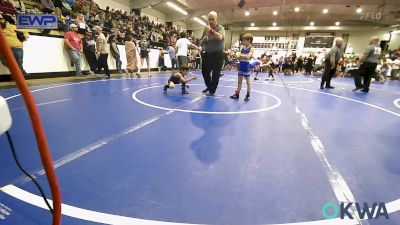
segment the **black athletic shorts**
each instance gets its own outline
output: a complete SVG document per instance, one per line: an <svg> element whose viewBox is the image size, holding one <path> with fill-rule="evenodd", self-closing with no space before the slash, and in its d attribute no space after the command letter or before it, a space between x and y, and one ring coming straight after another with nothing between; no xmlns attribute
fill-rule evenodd
<svg viewBox="0 0 400 225"><path fill-rule="evenodd" d="M175 84L180 84L181 82L179 77L174 76L174 74L172 75L171 76L168 81L169 82L167 83L172 82Z"/></svg>
<svg viewBox="0 0 400 225"><path fill-rule="evenodd" d="M146 50L141 50L140 53L140 57L143 58L148 58L149 56L148 51Z"/></svg>

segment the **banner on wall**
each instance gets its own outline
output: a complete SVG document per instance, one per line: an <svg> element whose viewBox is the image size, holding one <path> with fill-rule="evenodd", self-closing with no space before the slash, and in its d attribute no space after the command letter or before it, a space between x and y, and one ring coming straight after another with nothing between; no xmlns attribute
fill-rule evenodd
<svg viewBox="0 0 400 225"><path fill-rule="evenodd" d="M58 27L58 19L57 15L49 14L37 15L39 14L18 14L17 17L17 28L20 29L57 29Z"/></svg>
<svg viewBox="0 0 400 225"><path fill-rule="evenodd" d="M319 32L317 33L307 32L305 36L305 40L304 45L305 48L330 48L334 45L333 44L335 37L335 33L333 32Z"/></svg>

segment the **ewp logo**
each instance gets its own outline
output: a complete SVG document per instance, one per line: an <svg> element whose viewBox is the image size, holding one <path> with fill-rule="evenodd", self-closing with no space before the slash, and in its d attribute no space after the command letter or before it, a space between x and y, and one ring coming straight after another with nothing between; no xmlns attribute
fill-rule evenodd
<svg viewBox="0 0 400 225"><path fill-rule="evenodd" d="M58 27L58 19L56 15L46 14L42 15L28 14L19 14L21 15L17 15L17 28L22 29L57 29Z"/></svg>
<svg viewBox="0 0 400 225"><path fill-rule="evenodd" d="M344 219L346 215L349 219L354 219L354 215L352 215L349 211L350 207L354 204L358 215L360 219L365 219L366 216L367 218L368 219L379 219L380 217L384 217L385 219L389 219L389 216L386 208L385 203L373 203L371 208L369 208L368 203L363 203L363 207L361 209L361 204L357 203L340 203L340 210L338 206L338 205L331 202L328 202L323 206L322 211L322 216L327 219L332 219L340 215L340 219ZM331 211L333 210L327 210L330 208L334 209L332 213Z"/></svg>

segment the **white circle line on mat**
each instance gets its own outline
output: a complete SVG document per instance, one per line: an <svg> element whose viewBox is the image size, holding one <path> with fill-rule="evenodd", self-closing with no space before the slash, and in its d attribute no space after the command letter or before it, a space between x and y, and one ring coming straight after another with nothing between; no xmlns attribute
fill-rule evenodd
<svg viewBox="0 0 400 225"><path fill-rule="evenodd" d="M135 218L99 212L85 209L73 206L66 204L62 204L62 213L63 215L83 220L105 224L122 225L194 225L196 224L180 223L159 221L142 219ZM5 193L20 200L43 209L48 210L47 206L44 202L41 196L36 195L26 191L13 185L8 185L0 189L0 190ZM331 219L311 221L292 223L281 223L287 225L354 225L359 224L357 220L344 219L334 218L336 219ZM396 200L385 204L389 214L400 210L400 199ZM48 201L52 204L51 200Z"/></svg>
<svg viewBox="0 0 400 225"><path fill-rule="evenodd" d="M117 225L195 225L195 224L167 222L151 220L140 219L117 215L99 212L85 209L65 204L62 204L62 215L93 222ZM13 185L8 185L1 188L0 189L3 192L15 198L32 205L48 210L41 196L36 195L26 191ZM347 225L354 225L358 224L357 220L340 219L334 218L336 219L309 221L293 223L269 224L267 225ZM335 97L365 105L388 113L400 117L400 114L376 105L337 95L309 89L293 87L287 87L291 88ZM396 200L386 203L386 206L388 213L392 213L400 211L400 199L396 199ZM32 92L36 92L60 87L69 86L87 83L103 82L108 80L99 80L95 81L88 81L76 83L58 85L32 91ZM284 87L286 86L275 84L265 84L272 86ZM20 96L20 94L6 98L6 100ZM119 79L109 79L112 80L121 80ZM49 200L51 205L53 203Z"/></svg>
<svg viewBox="0 0 400 225"><path fill-rule="evenodd" d="M400 108L400 98L399 98L395 100L394 101L394 105L399 108Z"/></svg>
<svg viewBox="0 0 400 225"><path fill-rule="evenodd" d="M263 94L271 97L275 99L276 103L272 106L259 109L242 111L233 112L221 111L211 111L189 110L185 109L171 108L163 107L147 103L141 100L137 97L137 94L145 90L155 88L163 87L163 85L158 85L160 86L153 86L140 89L136 91L132 94L132 98L137 102L143 105L154 108L169 111L185 112L189 113L208 114L226 114L224 115L242 114L255 113L268 111L276 108L280 106L282 102L281 99L276 96L266 92L255 90L252 91L255 92ZM221 87L235 88L237 87L231 86L218 86ZM199 84L192 84L192 86L197 85L201 85Z"/></svg>

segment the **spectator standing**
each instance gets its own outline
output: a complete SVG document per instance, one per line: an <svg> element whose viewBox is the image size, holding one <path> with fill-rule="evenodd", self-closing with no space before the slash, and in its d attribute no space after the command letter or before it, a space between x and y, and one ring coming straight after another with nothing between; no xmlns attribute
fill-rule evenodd
<svg viewBox="0 0 400 225"><path fill-rule="evenodd" d="M398 78L400 69L400 55L396 54L391 58L393 59L388 60L389 63L391 67L391 71L390 76L391 74L391 80L394 80Z"/></svg>
<svg viewBox="0 0 400 225"><path fill-rule="evenodd" d="M166 52L161 48L159 48L159 53L158 66L158 70L160 73L162 69L164 71L166 69L164 59L164 55Z"/></svg>
<svg viewBox="0 0 400 225"><path fill-rule="evenodd" d="M144 61L146 60L147 67L148 71L148 77L151 77L150 71L149 48L148 50L149 44L144 35L142 35L139 43L141 64L140 65L140 69L139 67L138 73L140 73L140 71L143 66Z"/></svg>
<svg viewBox="0 0 400 225"><path fill-rule="evenodd" d="M181 38L177 40L175 48L177 52L176 57L177 55L178 63L178 68L179 68L183 65L188 65L188 48L191 47L195 48L196 49L200 50L202 49L198 47L191 43L191 41L186 38L186 32L181 32L180 37Z"/></svg>
<svg viewBox="0 0 400 225"><path fill-rule="evenodd" d="M3 30L3 32L4 36L14 55L19 66L19 67L24 75L25 76L29 75L26 72L23 67L23 53L24 55L23 46L23 42L27 40L29 36L28 32L24 31L18 31L15 25L15 23L14 19L9 16L4 16L4 19L0 14L0 24ZM18 36L17 33L21 33Z"/></svg>
<svg viewBox="0 0 400 225"><path fill-rule="evenodd" d="M122 74L123 73L121 69L122 63L122 61L120 59L120 54L116 41L116 35L111 35L109 38L110 47L110 51L113 58L115 59L116 63L116 67L118 72Z"/></svg>
<svg viewBox="0 0 400 225"><path fill-rule="evenodd" d="M126 72L128 73L129 77L133 77L133 73L136 68L137 70L137 52L135 43L133 41L133 37L131 34L127 34L126 37L125 48L127 63ZM139 79L141 77L139 73L136 73L136 75Z"/></svg>
<svg viewBox="0 0 400 225"><path fill-rule="evenodd" d="M85 37L84 35L83 42L83 52L87 60L90 67L89 73L92 75L94 75L94 71L98 70L97 69L96 47L96 43L93 36L91 32L91 30L86 30Z"/></svg>
<svg viewBox="0 0 400 225"><path fill-rule="evenodd" d="M95 31L98 35L96 41L96 56L98 57L96 74L100 74L100 71L104 68L106 77L109 78L111 77L109 70L108 64L107 59L108 61L108 55L107 42L106 38L102 32L102 28L99 26L95 26L94 29Z"/></svg>
<svg viewBox="0 0 400 225"><path fill-rule="evenodd" d="M168 44L167 51L170 57L171 61L172 69L176 69L177 67L176 52L174 48L171 44Z"/></svg>
<svg viewBox="0 0 400 225"><path fill-rule="evenodd" d="M70 57L70 58L74 64L76 69L76 76L82 76L81 65L81 55L83 50L83 46L81 36L77 33L78 29L78 28L76 24L71 24L70 27L71 30L64 35L64 43L67 48L68 53Z"/></svg>

